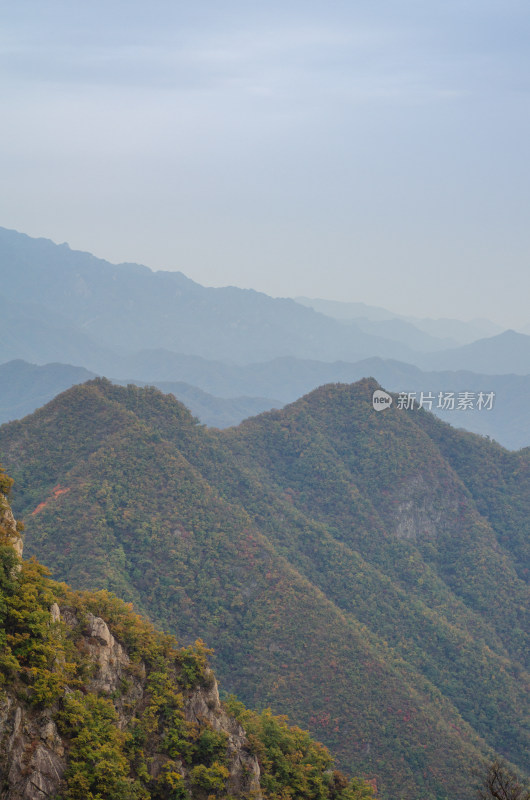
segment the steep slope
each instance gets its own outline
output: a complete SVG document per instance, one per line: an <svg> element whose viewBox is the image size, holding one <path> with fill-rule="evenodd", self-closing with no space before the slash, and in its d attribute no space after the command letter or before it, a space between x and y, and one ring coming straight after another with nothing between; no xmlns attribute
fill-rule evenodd
<svg viewBox="0 0 530 800"><path fill-rule="evenodd" d="M248 702L288 710L295 722L307 725L339 755L342 765L377 779L382 797L431 798L468 797L471 764L493 748L524 768L527 751L525 721L526 587L517 573L511 530L496 531L425 426L447 427L424 413L409 414L396 408L377 415L370 405L375 382L322 388L282 411L265 414L221 434L198 427L180 403L153 390L125 389L100 380L72 389L24 421L1 427L0 454L17 480L15 503L27 523L27 546L75 586L111 588L188 641L199 635L216 646L215 664L226 686ZM482 441L501 474L512 470L511 454ZM511 498L500 494L489 501L499 529ZM524 497L525 485L510 482L513 498ZM454 432L458 446L465 450L465 438Z"/></svg>
<svg viewBox="0 0 530 800"><path fill-rule="evenodd" d="M0 469L0 789L2 800L38 800L44 796L70 800L103 797L107 800L204 800L217 797L276 800L294 797L306 800L366 800L373 796L370 787L332 771L333 762L326 750L305 733L266 713L258 716L233 700L227 708L220 703L216 680L207 663L207 651L201 642L184 649L171 637L157 632L120 601L106 593L79 593L49 580L44 569L35 562L21 562L21 538L5 496L10 482ZM238 720L244 721L248 735Z"/></svg>
<svg viewBox="0 0 530 800"><path fill-rule="evenodd" d="M225 433L240 462L255 465L263 482L272 482L279 491L292 490L294 505L323 521L335 523L362 554L371 557L375 540L373 528L379 523L388 536L382 536L377 547L388 549L388 570L396 563L395 541L408 541L443 582L476 611L487 610L490 623L499 615L497 629L516 658L527 659L527 639L517 643L514 632L523 622L517 617L505 617L512 597L523 603L525 589L519 584L515 573L516 561L510 548L500 551L501 544L487 521L488 506L482 502L481 514L445 461L433 436L425 436L425 429L435 432L440 442L447 431L449 450L456 456L459 443L468 456L467 468L475 477L480 465L484 473L483 449L500 474L510 476L515 467L526 466L517 483L511 481L511 493L505 483L504 490L510 502L501 503L498 492L489 512L513 510L515 499L525 501L530 489L528 470L530 454L511 454L472 436L463 435L419 410L402 413L395 407L383 414L374 413L370 402L376 383L365 380L351 387L323 387L280 412L273 412L243 423L238 429ZM492 483L491 469L477 486L477 500L484 496ZM364 500L364 509L351 501L352 488ZM520 512L516 520L522 527L520 540L528 523ZM505 543L514 542L512 533L505 536ZM382 548L378 557L385 563Z"/></svg>

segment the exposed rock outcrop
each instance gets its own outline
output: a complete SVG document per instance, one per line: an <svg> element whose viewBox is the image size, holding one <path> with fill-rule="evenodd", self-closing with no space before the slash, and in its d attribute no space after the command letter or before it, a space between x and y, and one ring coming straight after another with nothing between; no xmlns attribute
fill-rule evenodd
<svg viewBox="0 0 530 800"><path fill-rule="evenodd" d="M19 558L22 558L23 548L23 542L10 507L4 495L0 494L0 536L9 544L13 547Z"/></svg>
<svg viewBox="0 0 530 800"><path fill-rule="evenodd" d="M2 800L41 800L48 797L53 798L57 794L66 765L64 746L52 717L51 710L41 714L17 702L15 698L6 695L0 705L0 760L1 796Z"/></svg>
<svg viewBox="0 0 530 800"><path fill-rule="evenodd" d="M260 770L256 757L250 753L247 737L241 725L224 711L220 702L217 682L212 671L208 669L205 676L205 686L198 689L191 694L187 701L184 711L185 716L188 721L200 724L206 721L214 730L224 732L228 738L228 753L230 777L228 783L228 788L231 794L237 795L251 793L259 793L259 786Z"/></svg>
<svg viewBox="0 0 530 800"><path fill-rule="evenodd" d="M68 766L68 741L63 740L58 731L55 718L60 702L43 711L21 702L7 691L0 700L0 800L39 800L60 796L63 776ZM67 607L61 610L55 602L50 609L50 623L61 622L71 629L81 626L83 632L76 642L77 647L89 655L94 670L88 685L89 691L101 696L112 697L117 714L119 727L125 730L144 702L146 689L147 671L144 664L135 664L133 671L129 670L131 660L126 650L112 634L107 623L102 618L89 613L80 620L74 609ZM200 684L184 696L184 719L200 728L207 727L225 734L227 743L227 790L231 796L260 797L260 771L257 759L251 752L244 730L236 720L227 714L221 705L216 681L212 671L208 667ZM151 742L150 774L154 778L159 776L170 759L164 752L156 752L156 746ZM179 760L179 772L190 787L188 768ZM204 791L190 789L191 797L203 798Z"/></svg>

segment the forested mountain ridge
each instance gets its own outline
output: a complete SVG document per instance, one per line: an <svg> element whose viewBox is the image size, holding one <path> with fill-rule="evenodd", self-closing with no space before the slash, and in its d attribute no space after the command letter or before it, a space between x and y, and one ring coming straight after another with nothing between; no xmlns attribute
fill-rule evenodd
<svg viewBox="0 0 530 800"><path fill-rule="evenodd" d="M394 407L380 414L372 410L373 381L323 387L280 411L264 414L222 433L199 427L181 403L152 389L124 388L99 380L71 389L28 418L0 428L0 455L17 481L13 502L27 524L26 546L77 588L102 586L117 592L188 642L199 635L215 647L215 666L228 690L235 690L247 703L288 710L292 718L320 735L349 769L377 779L382 798L469 798L471 764L495 750L523 769L528 751L526 735L527 575L523 562L528 524L529 450L511 454L485 439L455 431L423 411L410 413Z"/></svg>
<svg viewBox="0 0 530 800"><path fill-rule="evenodd" d="M0 469L0 789L3 800L38 800L44 796L65 800L199 800L218 797L245 800L360 800L372 798L372 788L358 780L350 780L335 770L329 753L305 732L266 712L260 715L250 711L233 698L223 706L220 702L215 677L207 662L208 651L200 641L192 647L179 647L174 638L160 633L118 599L105 592L75 592L48 579L46 570L34 561L21 561L22 541L6 498L11 482Z"/></svg>

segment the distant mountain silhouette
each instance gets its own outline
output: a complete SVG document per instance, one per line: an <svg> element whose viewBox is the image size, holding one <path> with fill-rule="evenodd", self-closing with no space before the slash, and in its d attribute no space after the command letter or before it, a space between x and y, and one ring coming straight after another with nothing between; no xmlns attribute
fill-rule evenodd
<svg viewBox="0 0 530 800"><path fill-rule="evenodd" d="M492 337L479 340L467 345L422 357L415 362L426 368L434 369L469 370L489 374L511 374L526 375L530 374L530 336L510 329Z"/></svg>
<svg viewBox="0 0 530 800"><path fill-rule="evenodd" d="M0 228L0 268L7 291L4 297L15 307L21 303L30 304L71 324L74 339L82 333L101 348L111 349L118 355L131 354L138 350L162 348L219 360L247 363L283 356L313 357L325 360L344 358L355 360L368 355L381 355L403 359L411 358L415 352L403 344L366 333L353 324L346 329L341 323L288 299L275 299L259 292L229 287L217 289L202 287L179 272L154 272L146 267L134 264L113 265L89 254L72 250L65 244L59 246L46 239L33 239L23 234ZM33 361L62 360L59 352L50 353L50 345L40 328L35 337ZM28 357L27 352L14 352L11 347L8 358ZM101 352L99 370L109 367ZM91 370L97 366L92 357L90 363L84 362ZM40 345L46 350L42 357L37 352Z"/></svg>
<svg viewBox="0 0 530 800"><path fill-rule="evenodd" d="M205 425L222 428L239 424L243 419L273 408L278 408L325 383L350 383L370 375L392 391L416 394L413 401L417 407L422 393L435 395L431 409L436 415L455 426L495 439L505 447L513 450L530 445L530 416L527 411L530 394L530 376L477 374L469 371L450 371L428 372L402 362L373 358L350 364L346 362L329 363L289 358L245 366L229 365L196 357L156 351L121 360L122 370L113 380L120 384L152 385L167 393L172 393ZM72 385L86 381L95 375L83 368L62 364L35 365L19 360L0 365L0 424L29 414ZM462 392L478 393L494 392L492 409L458 409L458 394ZM443 410L438 396L440 392L455 394L455 409ZM175 374L183 380L170 380Z"/></svg>
<svg viewBox="0 0 530 800"><path fill-rule="evenodd" d="M25 416L46 403L58 394L76 384L84 382L96 376L82 367L77 367L65 364L54 363L43 366L37 366L21 360L15 360L4 364L0 365L0 423L21 418Z"/></svg>
<svg viewBox="0 0 530 800"><path fill-rule="evenodd" d="M312 359L328 362L342 360L352 363L368 357L390 358L410 363L425 369L466 369L487 373L530 374L530 337L511 331L459 347L440 350L453 338L450 332L491 329L492 323L479 320L469 324L451 320L411 320L360 304L345 304L318 301L324 309L343 307L367 311L359 322L335 319L290 299L275 299L259 292L232 287L212 288L202 287L179 272L154 271L137 264L114 264L45 239L36 239L0 227L0 267L4 288L0 328L4 360L22 358L39 364L56 361L80 364L92 371L116 376L124 375L128 365L121 360L143 351L162 350L240 365L263 362L282 357ZM177 374L166 379L181 380Z"/></svg>
<svg viewBox="0 0 530 800"><path fill-rule="evenodd" d="M456 346L469 343L478 339L494 335L502 331L501 327L489 320L480 318L465 322L457 319L445 318L432 319L409 316L392 312L386 309L361 303L334 301L303 297L295 297L296 301L336 319L354 321L359 325L361 321L382 323L393 322L403 323L402 332L405 337L411 326L419 337L423 334L427 335L426 341L432 340L432 350L438 349L437 340L446 342L447 347L451 346L451 342ZM385 325L381 325L380 335L387 335L384 331L388 329ZM397 332L401 329L396 326L393 331Z"/></svg>

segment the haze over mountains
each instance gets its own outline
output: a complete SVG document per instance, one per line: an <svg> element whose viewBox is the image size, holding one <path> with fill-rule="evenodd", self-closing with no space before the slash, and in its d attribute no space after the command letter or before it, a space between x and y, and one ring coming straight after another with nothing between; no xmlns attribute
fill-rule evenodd
<svg viewBox="0 0 530 800"><path fill-rule="evenodd" d="M3 462L16 480L12 506L26 524L25 547L76 588L104 587L126 598L158 624L191 641L199 635L216 648L215 664L225 686L256 707L272 705L315 733L331 747L347 770L376 778L381 797L424 800L470 796L473 764L497 752L522 769L528 769L527 719L528 591L529 449L513 454L479 437L452 429L425 411L408 412L395 406L377 415L371 405L375 382L322 387L282 410L261 415L227 431L216 432L197 425L181 403L152 389L124 388L99 380L71 389L23 421L1 426L0 446Z"/></svg>
<svg viewBox="0 0 530 800"><path fill-rule="evenodd" d="M410 353L407 347L369 335L354 327L347 331L338 322L287 299L277 300L257 292L235 288L213 289L203 287L177 272L155 272L138 265L111 265L88 254L72 251L65 245L57 246L46 240L36 240L10 231L0 230L0 241L3 276L8 287L6 299L18 304L39 306L47 315L38 321L42 331L49 322L49 313L56 315L58 324L71 326L78 336L89 336L97 346L111 349L121 355L157 348L239 363L267 360L279 356L316 357L325 360L344 358L355 360L366 354L402 357ZM93 363L86 366L101 370L102 354L95 350Z"/></svg>
<svg viewBox="0 0 530 800"><path fill-rule="evenodd" d="M349 382L371 375L392 392L495 392L496 403L492 412L462 413L432 409L454 424L493 437L510 449L530 444L527 404L530 367L530 336L512 331L501 332L489 321L427 320L405 318L359 303L345 304L328 301L275 299L251 290L205 288L178 273L156 272L135 264L112 265L89 254L0 228L0 266L4 289L0 302L0 331L3 361L22 360L37 365L63 363L123 382L150 383L176 393L203 422L220 427L236 424L245 417L296 399L302 394L327 382ZM53 366L46 392L17 398L5 383L0 384L0 421L30 412L83 375L74 369L68 379ZM28 369L20 364L9 372L19 371L21 387ZM54 389L51 374L57 377Z"/></svg>
<svg viewBox="0 0 530 800"><path fill-rule="evenodd" d="M404 316L379 307L370 306L362 302L352 303L303 297L295 297L296 301L334 318L344 321L354 321L369 332L377 329L381 335L388 334L399 339L405 337L410 340L413 347L436 350L470 343L480 338L486 338L502 332L502 328L489 320L477 319L467 322L449 318L434 319ZM418 337L418 330L428 335L423 337Z"/></svg>

